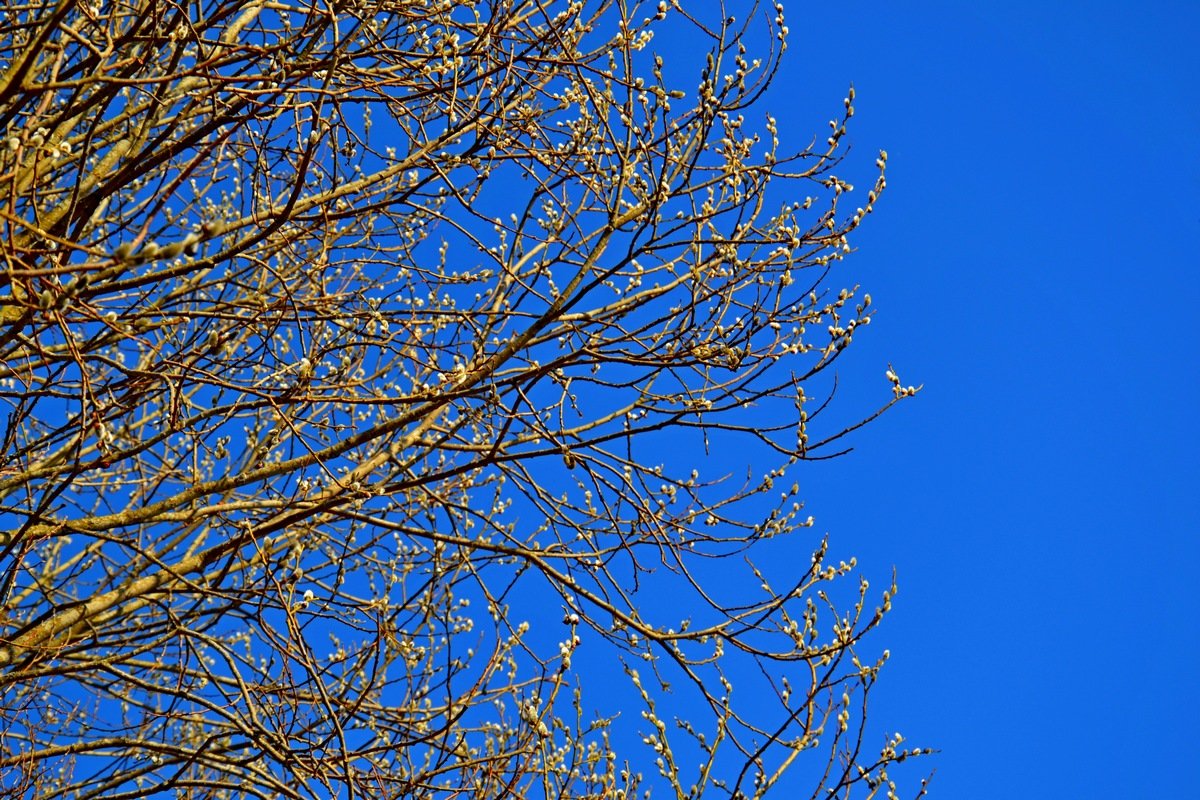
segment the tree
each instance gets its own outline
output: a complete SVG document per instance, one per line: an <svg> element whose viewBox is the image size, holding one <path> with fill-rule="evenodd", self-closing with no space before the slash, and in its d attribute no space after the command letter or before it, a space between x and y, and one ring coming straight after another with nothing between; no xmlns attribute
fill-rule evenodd
<svg viewBox="0 0 1200 800"><path fill-rule="evenodd" d="M699 19L674 2L511 0L346 0L313 4L251 0L38 0L0 12L4 296L0 300L0 392L7 416L1 460L0 774L9 797L484 797L763 796L793 762L806 764L818 794L893 796L888 769L915 754L897 735L876 746L864 740L866 698L886 655L856 656L863 636L881 622L895 591L846 584L855 562L832 563L785 474L801 461L829 457L853 426L824 424L828 370L870 318L870 296L823 286L884 187L883 164L860 209L844 211L852 187L837 175L854 92L825 142L787 153L773 119L758 109L788 43L783 10L739 4ZM663 63L653 33L687 36L705 63ZM889 369L892 393L874 415L914 392ZM802 558L786 572L760 565L763 557Z"/></svg>

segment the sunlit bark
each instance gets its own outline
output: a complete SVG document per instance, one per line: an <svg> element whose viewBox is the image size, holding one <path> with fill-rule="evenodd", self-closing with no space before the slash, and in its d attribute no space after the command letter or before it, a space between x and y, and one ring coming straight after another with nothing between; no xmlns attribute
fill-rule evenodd
<svg viewBox="0 0 1200 800"><path fill-rule="evenodd" d="M864 741L866 699L883 659L858 659L854 649L887 612L895 588L849 590L854 563L830 563L787 471L801 461L834 455L853 426L823 425L828 369L871 318L870 296L824 284L884 188L885 153L869 190L837 177L853 92L826 139L792 153L762 101L788 40L782 7L678 3L366 0L338 3L64 0L7 7L0 19L0 205L4 234L0 305L0 394L7 419L0 459L0 781L12 797L504 797L763 796L794 763L818 796L891 796L889 767L917 753L896 739ZM801 560L786 585L752 564L770 539ZM691 37L698 64L664 65L652 34L672 30ZM635 705L622 716L588 681L605 670L620 674ZM889 370L880 412L916 391Z"/></svg>

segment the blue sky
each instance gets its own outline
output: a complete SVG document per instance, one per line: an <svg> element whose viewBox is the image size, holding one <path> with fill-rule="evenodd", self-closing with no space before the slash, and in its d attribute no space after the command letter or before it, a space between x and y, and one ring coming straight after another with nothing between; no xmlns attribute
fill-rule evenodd
<svg viewBox="0 0 1200 800"><path fill-rule="evenodd" d="M839 364L839 412L850 422L872 411L891 395L883 374L889 363L924 392L853 436L854 453L788 473L831 544L830 562L855 556L878 590L896 567L901 588L892 613L864 650L889 648L892 656L871 696L874 733L902 730L910 746L937 747L941 754L906 771L909 787L933 768L932 798L1174 798L1195 795L1193 738L1200 713L1200 626L1192 618L1200 561L1195 493L1199 431L1196 419L1200 228L1200 47L1200 5L1184 4L901 3L789 4L790 52L762 109L772 111L796 151L826 134L851 82L858 93L845 169L864 195L880 148L888 151L888 192L852 240L859 251L837 267L827 286L860 285L873 296L876 317ZM543 593L525 601L550 608L537 635L562 639L561 606ZM579 672L612 675L621 692L631 693L625 674L582 650ZM693 65L704 51L667 36L657 40ZM678 599L656 585L641 596L667 607ZM738 472L745 452L732 453L728 472ZM641 724L633 706L621 711L632 726ZM811 790L800 764L795 786Z"/></svg>
<svg viewBox="0 0 1200 800"><path fill-rule="evenodd" d="M858 3L829 8L822 32L794 33L786 67L767 106L779 110L781 126L801 143L835 113L850 80L857 91L850 160L868 169L878 148L889 150L888 192L854 240L860 251L841 265L841 282L861 282L877 303L876 323L840 366L846 404L876 399L889 360L907 383L924 382L925 392L856 436L856 451L840 461L809 465L801 491L838 553L853 553L879 577L894 563L901 582L895 612L877 640L893 657L874 696L874 722L903 732L912 744L939 747L931 796L960 798L1063 797L1183 797L1194 791L1194 721L1200 717L1200 630L1193 608L1200 562L1195 494L1199 432L1196 420L1200 229L1200 47L1200 5L1018 3ZM812 25L813 15L793 6L792 31Z"/></svg>

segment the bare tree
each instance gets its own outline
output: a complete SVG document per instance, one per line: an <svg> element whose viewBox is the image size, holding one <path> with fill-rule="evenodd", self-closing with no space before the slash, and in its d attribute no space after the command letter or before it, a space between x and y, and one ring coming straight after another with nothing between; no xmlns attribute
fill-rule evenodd
<svg viewBox="0 0 1200 800"><path fill-rule="evenodd" d="M865 702L887 652L859 659L855 649L887 612L894 590L854 585L855 563L831 563L787 472L801 461L834 455L851 426L824 423L828 369L870 318L870 297L823 284L884 188L884 153L872 188L855 190L837 174L853 91L825 141L786 152L774 120L758 108L789 40L782 7L705 4L702 19L672 2L529 0L32 0L0 11L0 183L4 263L0 283L0 392L7 415L0 461L0 780L12 798L606 797L764 796L793 763L812 796L895 796L888 769L917 753L898 736L867 742ZM663 63L653 33L687 37L698 63ZM892 372L880 411L914 392ZM785 571L760 566L765 556L793 561Z"/></svg>

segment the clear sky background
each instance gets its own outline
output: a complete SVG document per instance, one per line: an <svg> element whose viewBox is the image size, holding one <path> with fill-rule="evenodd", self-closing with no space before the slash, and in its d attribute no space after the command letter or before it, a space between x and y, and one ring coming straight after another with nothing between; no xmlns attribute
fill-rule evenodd
<svg viewBox="0 0 1200 800"><path fill-rule="evenodd" d="M850 159L868 169L879 147L889 150L888 192L853 242L860 248L830 283L861 282L879 307L873 326L841 363L845 404L866 406L887 391L881 374L891 360L906 383L924 382L925 392L855 437L856 451L840 461L810 465L801 491L838 554L855 553L880 578L894 563L901 583L894 613L875 641L893 652L871 711L875 724L902 731L912 745L940 747L931 796L949 798L1195 797L1195 721L1200 718L1200 623L1196 621L1200 563L1197 493L1198 302L1200 298L1200 3L882 3L788 8L792 47L769 106L800 144L837 112L849 80L858 90Z"/></svg>
<svg viewBox="0 0 1200 800"><path fill-rule="evenodd" d="M844 175L860 186L849 205L866 193L878 149L888 150L888 191L852 241L859 251L837 266L828 287L859 283L873 297L876 317L839 362L840 410L848 421L870 412L891 395L883 372L891 362L906 384L924 383L924 392L853 436L854 453L791 472L820 532L830 534L830 562L855 555L878 590L896 567L900 588L892 613L864 650L889 648L892 656L871 696L874 731L903 731L909 746L936 747L940 754L907 770L908 786L935 768L930 797L974 800L1200 798L1196 775L1200 688L1200 540L1197 400L1200 396L1200 2L812 2L784 0L792 35L784 68L764 103L796 150L825 137L851 82L857 93ZM677 41L681 59L703 57ZM602 663L628 691L628 679Z"/></svg>

